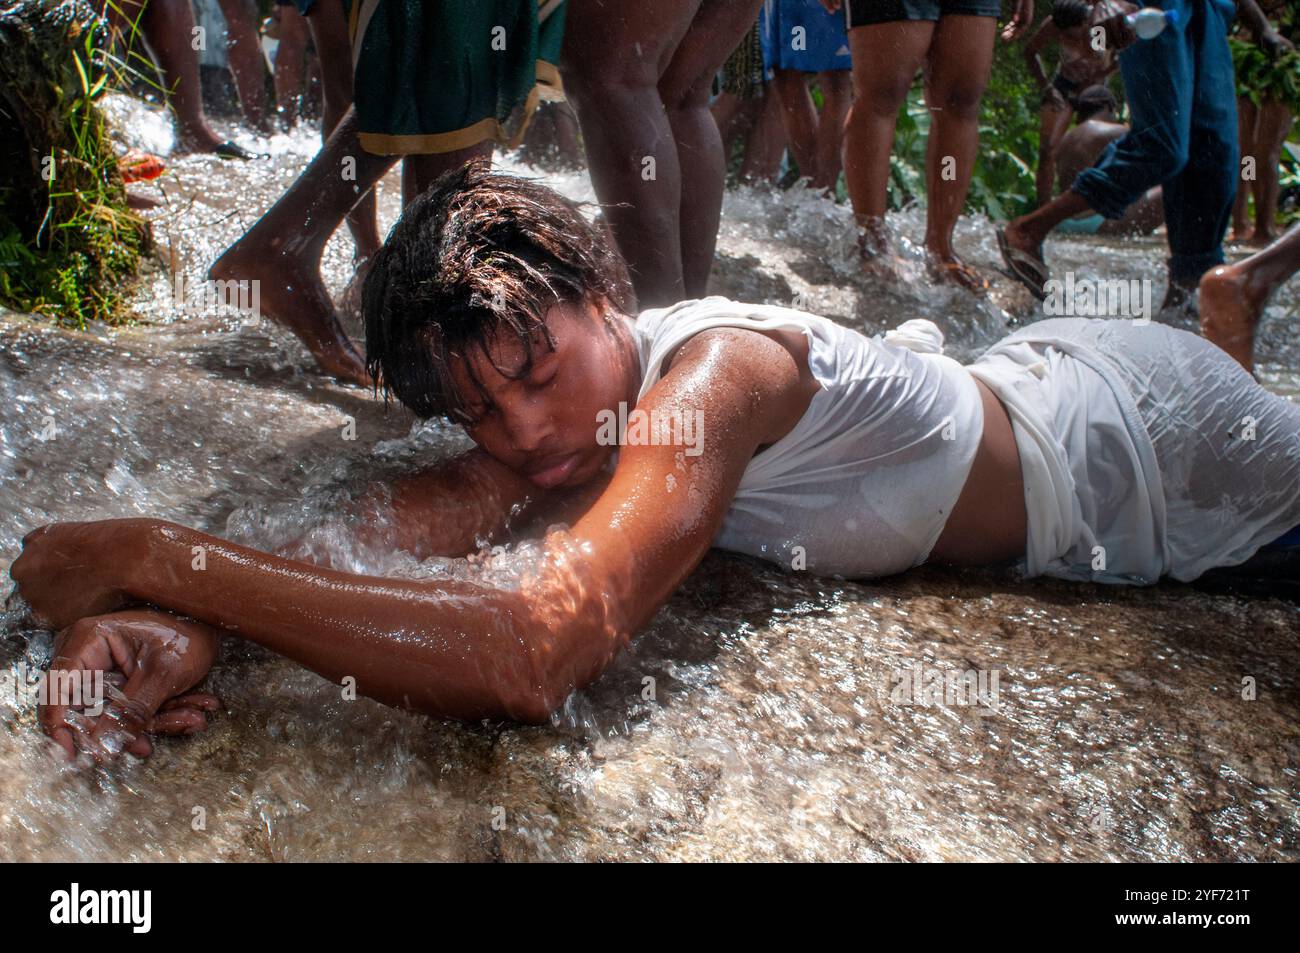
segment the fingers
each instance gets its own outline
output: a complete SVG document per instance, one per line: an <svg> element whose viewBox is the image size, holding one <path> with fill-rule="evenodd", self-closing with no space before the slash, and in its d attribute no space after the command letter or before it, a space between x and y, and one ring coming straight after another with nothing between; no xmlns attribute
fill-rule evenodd
<svg viewBox="0 0 1300 953"><path fill-rule="evenodd" d="M195 734L206 729L208 722L202 710L186 707L179 707L160 712L149 723L146 730L150 734L166 736L179 736Z"/></svg>
<svg viewBox="0 0 1300 953"><path fill-rule="evenodd" d="M95 706L103 700L93 697L94 673L103 672L105 682L115 682L113 651L93 619L84 619L60 632L55 644L55 658L45 676L46 688L44 703L38 705L38 721L43 731L70 754L75 754L75 738L76 726L71 723L70 714L74 708Z"/></svg>
<svg viewBox="0 0 1300 953"><path fill-rule="evenodd" d="M189 692L175 697L164 703L159 712L166 711L176 707L186 707L193 708L203 711L220 711L223 705L219 698L212 694L200 692Z"/></svg>
<svg viewBox="0 0 1300 953"><path fill-rule="evenodd" d="M204 712L212 712L220 710L222 706L220 699L210 693L190 692L173 698L164 703L158 713L152 720L147 730L152 734L165 735L190 735L204 730L209 726Z"/></svg>
<svg viewBox="0 0 1300 953"><path fill-rule="evenodd" d="M63 724L46 729L46 733L54 744L64 752L68 759L76 759L76 744L72 730Z"/></svg>
<svg viewBox="0 0 1300 953"><path fill-rule="evenodd" d="M97 756L104 753L114 757L126 750L145 732L148 724L167 698L164 672L162 677L147 666L141 665L127 681L121 692L111 692L112 697L90 734L91 754Z"/></svg>

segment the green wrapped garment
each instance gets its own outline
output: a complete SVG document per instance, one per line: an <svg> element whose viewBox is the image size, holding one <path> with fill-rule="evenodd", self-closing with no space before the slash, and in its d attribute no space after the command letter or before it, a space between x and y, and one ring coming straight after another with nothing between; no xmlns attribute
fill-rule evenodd
<svg viewBox="0 0 1300 953"><path fill-rule="evenodd" d="M361 144L369 153L383 155L433 154L465 149L491 138L507 148L517 147L540 100L564 99L558 64L563 34L565 3L559 0L349 0L348 11L354 75L354 98Z"/></svg>
<svg viewBox="0 0 1300 953"><path fill-rule="evenodd" d="M1300 51L1294 51L1272 58L1244 34L1229 37L1236 76L1237 96L1251 100L1257 107L1267 101L1282 102L1292 113L1300 113ZM1278 27L1284 36L1293 37L1297 35L1297 23L1300 19L1300 15L1288 9Z"/></svg>

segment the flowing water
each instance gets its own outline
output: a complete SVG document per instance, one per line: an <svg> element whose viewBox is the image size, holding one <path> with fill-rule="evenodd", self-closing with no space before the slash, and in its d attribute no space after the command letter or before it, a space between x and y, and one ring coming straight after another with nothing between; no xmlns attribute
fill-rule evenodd
<svg viewBox="0 0 1300 953"><path fill-rule="evenodd" d="M95 770L69 768L47 754L30 706L8 689L0 702L0 859L96 860L517 859L877 859L1280 860L1300 858L1300 622L1296 590L1225 581L1134 590L1017 579L1011 570L922 570L871 584L812 577L715 551L609 671L544 727L444 722L341 696L340 688L255 646L228 639L208 684L227 706L203 735L158 742L154 757ZM460 560L410 567L349 546L344 503L371 476L424 466L467 445L454 426L426 425L319 377L295 340L269 325L208 313L181 313L170 297L172 273L200 282L207 264L281 194L317 147L305 129L259 143L273 159L244 164L196 156L175 159L160 188L166 204L149 212L164 262L140 296L141 326L76 334L8 313L0 318L0 567L8 567L26 530L46 522L151 514L268 547L311 525L310 547L342 566L407 573L482 572ZM928 283L916 255L924 214L907 210L893 219L914 270L904 288L882 289L856 274L848 211L810 193L729 192L712 290L740 299L799 305L873 333L919 315L938 321L957 356L968 356L1035 312L1020 289L998 276L987 304ZM1081 277L1148 278L1162 291L1163 239L1064 239L1048 247L1055 266ZM1287 396L1300 391L1295 282L1273 305L1260 342L1262 380ZM0 673L45 660L51 639L10 616L1 620ZM137 104L115 98L112 110L133 141L165 151L167 122ZM958 246L989 275L997 257L986 221L963 221ZM346 285L352 245L344 230L330 242L322 270L334 294ZM547 181L576 198L593 197L585 174L548 175ZM395 174L380 185L381 224L396 218L400 189ZM964 676L945 699L903 690Z"/></svg>

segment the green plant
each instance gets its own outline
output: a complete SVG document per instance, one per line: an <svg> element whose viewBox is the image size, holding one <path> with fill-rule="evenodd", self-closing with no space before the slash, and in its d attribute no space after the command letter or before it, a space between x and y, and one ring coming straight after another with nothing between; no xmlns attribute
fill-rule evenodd
<svg viewBox="0 0 1300 953"><path fill-rule="evenodd" d="M97 101L125 64L107 51L106 26L87 4L73 0L29 0L0 10L0 177L0 262L0 301L14 309L42 314L78 328L93 320L117 323L128 317L126 301L149 238L143 221L127 209L126 194Z"/></svg>

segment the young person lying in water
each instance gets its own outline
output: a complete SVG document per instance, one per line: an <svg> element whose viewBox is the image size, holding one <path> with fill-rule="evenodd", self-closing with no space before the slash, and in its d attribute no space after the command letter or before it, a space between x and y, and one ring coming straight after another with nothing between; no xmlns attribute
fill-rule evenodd
<svg viewBox="0 0 1300 953"><path fill-rule="evenodd" d="M930 322L908 322L900 332L873 339L811 314L709 298L629 316L626 280L617 254L567 200L538 184L472 166L448 176L407 208L376 259L364 293L369 365L381 387L420 417L445 415L463 423L476 449L374 492L391 495L396 528L384 542L419 557L470 552L483 540L507 542L522 518L549 530L505 582L365 577L262 553L166 521L135 519L46 526L28 535L10 573L38 620L61 633L56 668L119 668L126 692L93 726L57 706L42 711L42 724L69 753L113 735L131 752L148 753L144 731L190 731L202 726L204 702L184 694L205 675L218 633L249 639L384 703L441 716L545 721L572 691L594 681L714 545L816 572L859 578L897 573L925 562L984 565L1020 557L1027 573L1117 582L1191 579L1211 567L1241 563L1300 522L1300 410L1264 390L1222 351L1193 334L1126 321L1046 320L1011 335L966 368L936 352L942 337ZM603 440L621 404L663 420L693 422L653 439L632 424L622 447ZM193 569L196 547L205 553L206 569Z"/></svg>

